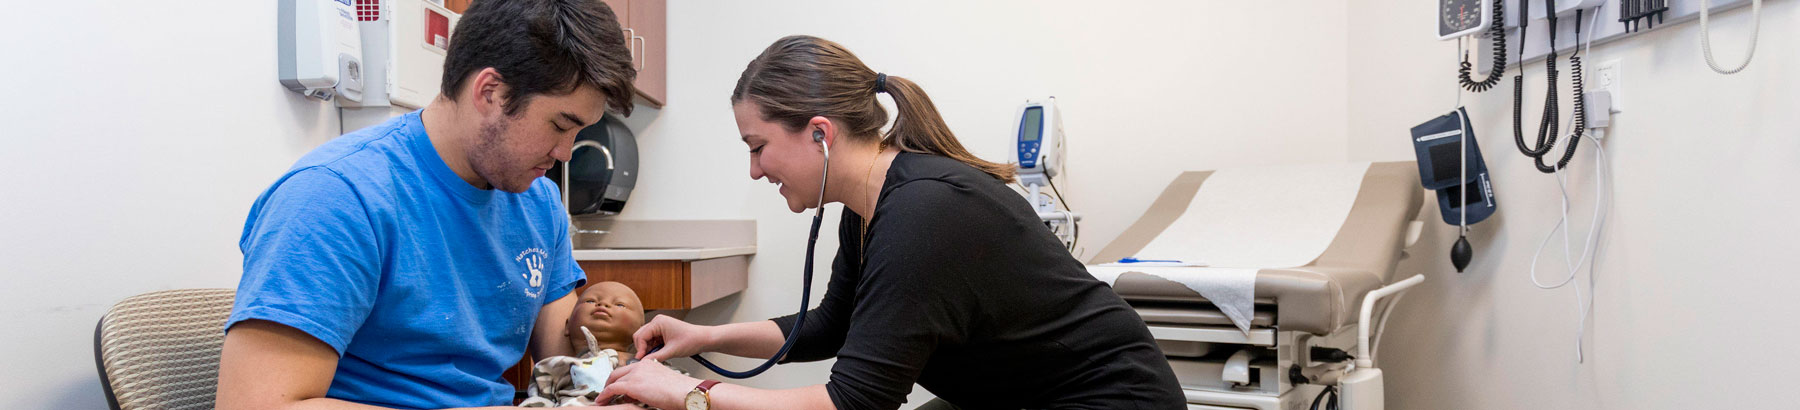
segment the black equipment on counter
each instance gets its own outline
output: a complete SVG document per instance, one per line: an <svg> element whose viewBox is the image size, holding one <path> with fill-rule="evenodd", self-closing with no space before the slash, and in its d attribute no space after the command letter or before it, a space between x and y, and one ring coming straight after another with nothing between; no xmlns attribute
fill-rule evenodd
<svg viewBox="0 0 1800 410"><path fill-rule="evenodd" d="M567 188L570 215L602 214L613 215L621 211L635 186L638 170L638 154L635 138L631 131L615 116L608 114L602 120L579 131L570 161L566 164L560 163L552 167L546 175L559 184L563 184L564 166L568 165L568 178L574 182Z"/></svg>

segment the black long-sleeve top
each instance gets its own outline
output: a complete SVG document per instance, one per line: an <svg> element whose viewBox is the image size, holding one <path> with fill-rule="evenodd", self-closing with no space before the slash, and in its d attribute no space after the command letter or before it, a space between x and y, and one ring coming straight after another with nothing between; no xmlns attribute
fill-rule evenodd
<svg viewBox="0 0 1800 410"><path fill-rule="evenodd" d="M839 229L840 244L827 290L820 305L809 311L800 337L784 361L814 361L837 357L826 389L838 410L893 409L900 407L915 382L942 399L966 409L1009 408L1182 409L1184 400L1172 371L1141 318L1105 284L1092 277L1041 222L1026 200L1000 181L960 161L933 155L900 153L890 167L867 232L865 260L860 216L846 209ZM795 316L773 318L785 335L793 331Z"/></svg>

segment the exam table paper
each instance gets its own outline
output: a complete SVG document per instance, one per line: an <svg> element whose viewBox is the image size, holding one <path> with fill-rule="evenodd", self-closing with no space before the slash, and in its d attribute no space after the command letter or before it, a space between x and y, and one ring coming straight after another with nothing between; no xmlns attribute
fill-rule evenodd
<svg viewBox="0 0 1800 410"><path fill-rule="evenodd" d="M1296 267L1310 264L1329 246L1348 217L1370 163L1356 163L1244 168L1219 170L1207 178L1183 214L1134 256L1144 259L1204 261L1205 267L1174 267L1137 264L1108 264L1088 266L1089 272L1111 286L1123 272L1141 272L1180 283L1214 303L1241 330L1247 333L1254 304L1255 275L1258 270Z"/></svg>

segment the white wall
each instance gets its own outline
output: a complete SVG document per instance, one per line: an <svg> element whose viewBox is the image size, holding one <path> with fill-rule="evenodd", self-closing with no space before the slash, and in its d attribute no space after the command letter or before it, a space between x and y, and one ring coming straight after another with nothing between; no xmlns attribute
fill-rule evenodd
<svg viewBox="0 0 1800 410"><path fill-rule="evenodd" d="M789 214L770 184L748 180L748 158L731 117L728 97L743 67L775 39L792 34L813 34L845 44L875 70L915 80L926 90L965 145L981 157L997 161L1009 159L1013 110L1027 97L1057 96L1069 137L1070 179L1058 183L1085 219L1081 240L1089 256L1124 229L1178 171L1253 164L1342 160L1347 95L1344 49L1339 41L1346 25L1344 5L1249 2L908 1L864 2L719 2L673 1L669 5L669 105L651 121L636 119L645 168L631 203L620 217L638 219L707 218L749 218L758 220L759 252L752 262L750 285L742 294L692 311L689 320L706 323L750 321L791 313L796 307L808 215ZM779 367L749 384L766 387L797 387L826 381L828 363ZM813 298L824 292L835 238L835 217L827 217ZM1221 16L1283 16L1293 29L1280 30L1265 19L1226 19ZM741 369L756 363L746 360L725 360Z"/></svg>
<svg viewBox="0 0 1800 410"><path fill-rule="evenodd" d="M112 303L131 295L160 289L235 286L241 269L236 243L245 215L257 194L304 152L338 134L335 109L284 90L276 81L275 2L151 2L71 1L12 3L0 17L0 53L7 81L0 81L0 125L0 173L8 187L0 197L0 276L0 328L2 386L0 408L105 408L92 359L92 331L97 320Z"/></svg>
<svg viewBox="0 0 1800 410"><path fill-rule="evenodd" d="M1065 112L1072 158L1065 193L1088 219L1081 239L1090 254L1116 235L1177 171L1249 164L1339 160L1346 142L1346 49L1336 41L1346 31L1345 6L1249 2L938 2L739 2L673 1L669 6L669 107L628 120L639 131L645 160L640 187L623 217L638 219L757 219L761 252L752 265L752 286L740 295L694 311L689 319L714 323L763 319L793 310L807 217L788 213L768 185L747 179L747 160L731 118L726 97L743 66L774 39L787 34L812 33L844 43L877 69L920 82L974 153L996 161L1009 157L1010 115L1025 98L1055 94ZM0 94L11 98L0 111L0 173L11 186L0 202L0 260L8 261L0 294L1 342L1 408L104 407L91 358L92 325L111 304L130 295L162 289L236 286L241 259L235 243L254 197L301 155L339 133L335 109L284 90L275 80L275 3L226 1L178 2L21 2L0 15L0 54L8 80L0 82ZM749 384L788 388L825 381L830 364L784 366ZM1295 29L1279 30L1265 19L1228 17L1281 16ZM829 233L821 245L822 263L837 245ZM829 274L821 270L814 297L822 293Z"/></svg>
<svg viewBox="0 0 1800 410"><path fill-rule="evenodd" d="M1791 321L1800 311L1793 294L1800 285L1792 259L1800 217L1791 212L1800 192L1788 187L1800 168L1800 69L1800 2L1773 0L1764 5L1760 40L1750 69L1731 77L1708 71L1701 55L1697 22L1661 27L1639 37L1594 47L1590 64L1618 58L1622 66L1627 111L1617 115L1606 141L1617 188L1599 260L1597 304L1588 325L1587 364L1574 362L1574 340L1577 323L1572 290L1538 291L1527 278L1532 252L1557 218L1558 196L1553 178L1538 173L1513 145L1511 130L1512 68L1497 91L1463 96L1493 176L1501 213L1474 227L1475 261L1464 274L1451 271L1446 255L1456 228L1436 222L1400 268L1402 273L1427 273L1427 282L1412 291L1393 318L1379 358L1388 376L1388 402L1393 409L1597 409L1792 408L1782 353L1800 331ZM1433 15L1429 2L1361 0L1349 4L1349 157L1354 160L1411 160L1407 128L1450 110L1455 104L1455 42L1440 42L1426 34ZM1571 168L1577 241L1587 233L1593 204L1594 151L1584 144ZM1751 13L1747 7L1720 14L1712 23L1715 51L1722 60L1737 61L1746 48ZM1543 100L1543 63L1534 63L1525 77L1528 121L1535 121ZM1540 266L1544 272L1561 266L1561 247L1553 246Z"/></svg>

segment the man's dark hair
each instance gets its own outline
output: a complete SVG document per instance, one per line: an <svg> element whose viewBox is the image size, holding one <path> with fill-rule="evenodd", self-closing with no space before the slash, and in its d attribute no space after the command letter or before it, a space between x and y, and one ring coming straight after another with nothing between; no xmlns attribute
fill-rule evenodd
<svg viewBox="0 0 1800 410"><path fill-rule="evenodd" d="M621 28L613 11L600 0L480 0L472 3L455 27L444 66L441 92L451 100L457 99L461 88L472 75L487 67L493 67L510 88L504 107L507 116L517 115L537 94L564 95L574 92L580 85L592 85L605 97L610 109L626 116L631 112L636 71Z"/></svg>

